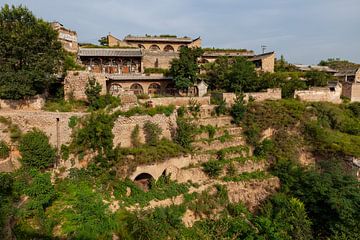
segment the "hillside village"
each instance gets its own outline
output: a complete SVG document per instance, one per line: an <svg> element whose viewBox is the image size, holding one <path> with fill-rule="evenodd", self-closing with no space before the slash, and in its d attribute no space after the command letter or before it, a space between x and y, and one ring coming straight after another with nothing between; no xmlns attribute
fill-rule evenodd
<svg viewBox="0 0 360 240"><path fill-rule="evenodd" d="M327 59L316 65L291 64L274 52L256 53L252 50L204 48L200 37L195 38L164 35L126 36L122 39L110 34L99 39L99 45L79 42L76 31L68 29L59 22L45 23L32 16L26 8L5 6L0 13L0 49L0 100L0 213L1 239L358 239L360 232L360 194L359 190L360 170L360 64L338 59ZM20 11L42 30L51 43L41 47L28 44L20 55L8 56L24 36L13 38L13 46L5 45L3 39L28 26L9 17L11 11Z"/></svg>

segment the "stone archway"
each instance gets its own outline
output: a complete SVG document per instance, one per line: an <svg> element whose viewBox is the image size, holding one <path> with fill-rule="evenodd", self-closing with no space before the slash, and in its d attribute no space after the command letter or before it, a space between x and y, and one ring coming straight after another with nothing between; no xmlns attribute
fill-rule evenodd
<svg viewBox="0 0 360 240"><path fill-rule="evenodd" d="M110 86L109 90L109 94L113 96L118 96L124 91L121 85L117 83L112 83Z"/></svg>
<svg viewBox="0 0 360 240"><path fill-rule="evenodd" d="M167 45L164 47L164 51L167 52L174 52L175 50L171 45Z"/></svg>
<svg viewBox="0 0 360 240"><path fill-rule="evenodd" d="M160 47L159 46L154 44L155 45L151 45L149 49L151 51L160 51Z"/></svg>
<svg viewBox="0 0 360 240"><path fill-rule="evenodd" d="M135 83L131 85L130 90L136 95L143 94L144 92L143 88L139 83Z"/></svg>
<svg viewBox="0 0 360 240"><path fill-rule="evenodd" d="M148 90L148 94L155 95L155 94L159 95L161 92L161 88L160 84L156 83L151 83L149 86Z"/></svg>
<svg viewBox="0 0 360 240"><path fill-rule="evenodd" d="M154 181L154 178L151 174L147 173L142 173L138 175L137 175L134 180L134 183L143 190L146 191L148 191L151 187L152 182Z"/></svg>

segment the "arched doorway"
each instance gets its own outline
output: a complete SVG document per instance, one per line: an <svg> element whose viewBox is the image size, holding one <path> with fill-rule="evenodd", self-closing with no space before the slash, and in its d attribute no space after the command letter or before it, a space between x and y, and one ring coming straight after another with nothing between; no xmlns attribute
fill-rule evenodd
<svg viewBox="0 0 360 240"><path fill-rule="evenodd" d="M171 45L167 45L164 47L164 51L167 52L174 52L175 51L173 47Z"/></svg>
<svg viewBox="0 0 360 240"><path fill-rule="evenodd" d="M135 184L142 189L142 190L147 191L151 188L151 183L152 183L154 179L152 175L147 173L140 173L134 180Z"/></svg>
<svg viewBox="0 0 360 240"><path fill-rule="evenodd" d="M144 93L143 88L140 84L136 83L135 83L131 85L130 90L136 95L142 94Z"/></svg>
<svg viewBox="0 0 360 240"><path fill-rule="evenodd" d="M144 45L140 44L138 44L138 47L141 49L146 49Z"/></svg>
<svg viewBox="0 0 360 240"><path fill-rule="evenodd" d="M109 90L109 94L113 96L119 96L123 91L123 89L121 85L117 83L112 83L110 86Z"/></svg>
<svg viewBox="0 0 360 240"><path fill-rule="evenodd" d="M181 49L181 48L186 47L185 45L180 45L177 50L179 53Z"/></svg>
<svg viewBox="0 0 360 240"><path fill-rule="evenodd" d="M174 83L171 83L167 84L167 85L165 89L165 93L166 95L170 95L172 96L176 95L177 91L177 90Z"/></svg>
<svg viewBox="0 0 360 240"><path fill-rule="evenodd" d="M160 84L156 83L152 83L149 85L148 92L148 93L153 95L156 94L157 94L157 95L161 93L161 88Z"/></svg>

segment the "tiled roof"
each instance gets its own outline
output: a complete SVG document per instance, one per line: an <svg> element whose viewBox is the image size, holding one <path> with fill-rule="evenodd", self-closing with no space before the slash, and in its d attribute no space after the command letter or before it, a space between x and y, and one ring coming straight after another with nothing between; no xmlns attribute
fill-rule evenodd
<svg viewBox="0 0 360 240"><path fill-rule="evenodd" d="M124 41L133 41L150 42L175 42L186 43L190 43L194 41L190 38L183 38L165 37L150 37L132 36L128 36L124 38Z"/></svg>
<svg viewBox="0 0 360 240"><path fill-rule="evenodd" d="M295 67L302 71L310 71L314 70L318 71L329 72L335 73L338 71L327 66L310 65L296 64L295 63Z"/></svg>
<svg viewBox="0 0 360 240"><path fill-rule="evenodd" d="M257 55L256 54L253 58L249 59L252 61L261 60L275 53L273 52L267 52L269 53L265 53Z"/></svg>
<svg viewBox="0 0 360 240"><path fill-rule="evenodd" d="M78 54L81 58L83 56L92 57L142 57L142 53L140 49L135 49L115 48L80 48Z"/></svg>

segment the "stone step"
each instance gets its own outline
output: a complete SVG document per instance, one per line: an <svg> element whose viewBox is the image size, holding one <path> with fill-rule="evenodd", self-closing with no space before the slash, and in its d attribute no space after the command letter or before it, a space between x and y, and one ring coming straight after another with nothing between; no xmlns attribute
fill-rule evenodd
<svg viewBox="0 0 360 240"><path fill-rule="evenodd" d="M245 143L245 140L240 136L233 136L232 139L224 142L218 141L220 140L215 140L210 143L204 141L198 142L193 143L193 146L198 149L203 151L212 150L219 150L225 148L237 146L246 144Z"/></svg>
<svg viewBox="0 0 360 240"><path fill-rule="evenodd" d="M236 125L232 124L232 117L230 116L220 116L220 117L202 118L198 119L197 122L200 125L211 125L215 127L236 127Z"/></svg>
<svg viewBox="0 0 360 240"><path fill-rule="evenodd" d="M223 128L216 129L216 131L213 138L215 139L220 137L224 135L227 130L227 133L234 136L238 136L242 134L242 129L241 127L225 126L226 127L221 127ZM204 132L195 136L195 140L208 139L209 139L209 137L208 132Z"/></svg>

